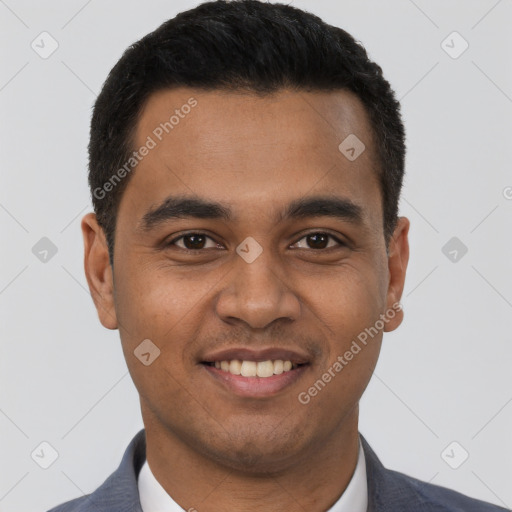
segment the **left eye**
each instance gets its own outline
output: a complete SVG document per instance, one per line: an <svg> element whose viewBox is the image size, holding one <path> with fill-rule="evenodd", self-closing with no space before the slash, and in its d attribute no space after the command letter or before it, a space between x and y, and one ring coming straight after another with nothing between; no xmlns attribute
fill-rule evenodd
<svg viewBox="0 0 512 512"><path fill-rule="evenodd" d="M301 240L306 239L309 247L299 247L300 249L304 248L323 249L334 247L327 245L329 239L336 241L338 245L342 246L346 245L338 239L329 233L319 232L314 233L310 233L305 236L298 241L295 245L299 244Z"/></svg>

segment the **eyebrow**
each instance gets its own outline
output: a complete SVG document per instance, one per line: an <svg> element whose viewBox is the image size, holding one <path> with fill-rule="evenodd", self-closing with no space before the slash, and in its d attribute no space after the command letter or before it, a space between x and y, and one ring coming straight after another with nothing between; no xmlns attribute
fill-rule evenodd
<svg viewBox="0 0 512 512"><path fill-rule="evenodd" d="M189 218L222 220L226 222L234 220L233 212L229 206L214 202L195 196L170 196L161 203L146 212L139 223L138 230L148 232L167 221L182 218ZM295 200L288 204L285 210L280 212L275 223L290 219L299 219L311 217L330 217L356 224L363 224L364 212L362 207L347 198L328 196L311 196Z"/></svg>

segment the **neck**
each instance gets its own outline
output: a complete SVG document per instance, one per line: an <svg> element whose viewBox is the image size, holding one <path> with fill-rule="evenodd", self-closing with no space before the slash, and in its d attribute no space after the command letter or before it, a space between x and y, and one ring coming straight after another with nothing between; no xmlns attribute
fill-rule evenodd
<svg viewBox="0 0 512 512"><path fill-rule="evenodd" d="M265 510L269 512L287 510L293 512L316 511L321 512L329 509L341 496L350 482L357 463L359 448L358 423L358 406L329 437L311 445L307 453L295 454L293 459L279 469L271 469L267 472L252 473L249 469L244 472L206 457L187 442L165 428L151 415L143 413L146 435L146 453L147 461L155 477L170 496L185 510L208 512L223 510L233 510L248 512Z"/></svg>

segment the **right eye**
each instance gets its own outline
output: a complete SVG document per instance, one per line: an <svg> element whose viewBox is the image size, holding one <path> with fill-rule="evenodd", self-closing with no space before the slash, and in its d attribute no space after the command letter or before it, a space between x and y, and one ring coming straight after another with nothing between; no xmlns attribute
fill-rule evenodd
<svg viewBox="0 0 512 512"><path fill-rule="evenodd" d="M166 247L171 246L176 246L186 251L191 252L197 252L202 249L209 248L214 248L220 245L215 242L211 237L203 233L197 232L191 232L179 236L166 243ZM211 240L215 245L209 247L205 247L207 240ZM177 244L178 241L183 241L183 247Z"/></svg>

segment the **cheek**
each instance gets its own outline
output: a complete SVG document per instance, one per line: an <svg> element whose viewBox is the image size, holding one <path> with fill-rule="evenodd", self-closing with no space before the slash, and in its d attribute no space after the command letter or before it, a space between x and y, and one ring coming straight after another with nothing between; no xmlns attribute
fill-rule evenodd
<svg viewBox="0 0 512 512"><path fill-rule="evenodd" d="M316 291L310 294L314 305L314 312L331 328L331 332L343 342L352 336L356 336L361 330L374 324L383 310L385 303L385 292L381 284L382 278L374 269L358 267L346 264L336 272L331 273L329 278L317 283L315 287Z"/></svg>
<svg viewBox="0 0 512 512"><path fill-rule="evenodd" d="M205 283L195 283L188 279L173 276L171 269L167 272L156 269L137 269L121 280L116 288L116 313L126 332L129 337L138 336L153 337L163 343L170 331L174 332L179 329L188 316L194 316L195 310L200 304L200 299L207 288Z"/></svg>
<svg viewBox="0 0 512 512"><path fill-rule="evenodd" d="M135 383L142 382L147 378L152 382L146 382L147 385L163 380L170 380L164 374L166 368L173 368L173 373L182 373L179 369L183 356L183 347L179 344L185 344L190 335L191 318L195 315L194 306L197 302L196 293L185 293L184 290L192 289L178 282L163 279L157 272L138 269L129 273L125 273L116 286L116 312L123 352ZM145 362L155 361L146 366ZM150 356L141 356L149 352Z"/></svg>
<svg viewBox="0 0 512 512"><path fill-rule="evenodd" d="M190 352L191 340L195 339L201 297L205 294L200 287L189 286L175 279L164 279L161 272L136 270L126 279L122 280L117 290L116 311L119 321L119 329L123 352L133 381L146 407L150 407L154 415L161 414L159 403L166 402L169 397L173 397L173 408L180 412L190 398L182 384L188 377L185 361Z"/></svg>
<svg viewBox="0 0 512 512"><path fill-rule="evenodd" d="M379 288L379 276L367 268L367 272L352 267L347 268L318 287L320 291L314 296L315 306L315 313L318 317L318 326L326 327L325 331L328 338L325 348L325 355L314 370L304 389L302 397L312 406L311 414L316 416L325 415L325 411L338 414L348 414L356 405L370 380L379 355L383 333L374 327L381 313L385 298Z"/></svg>

